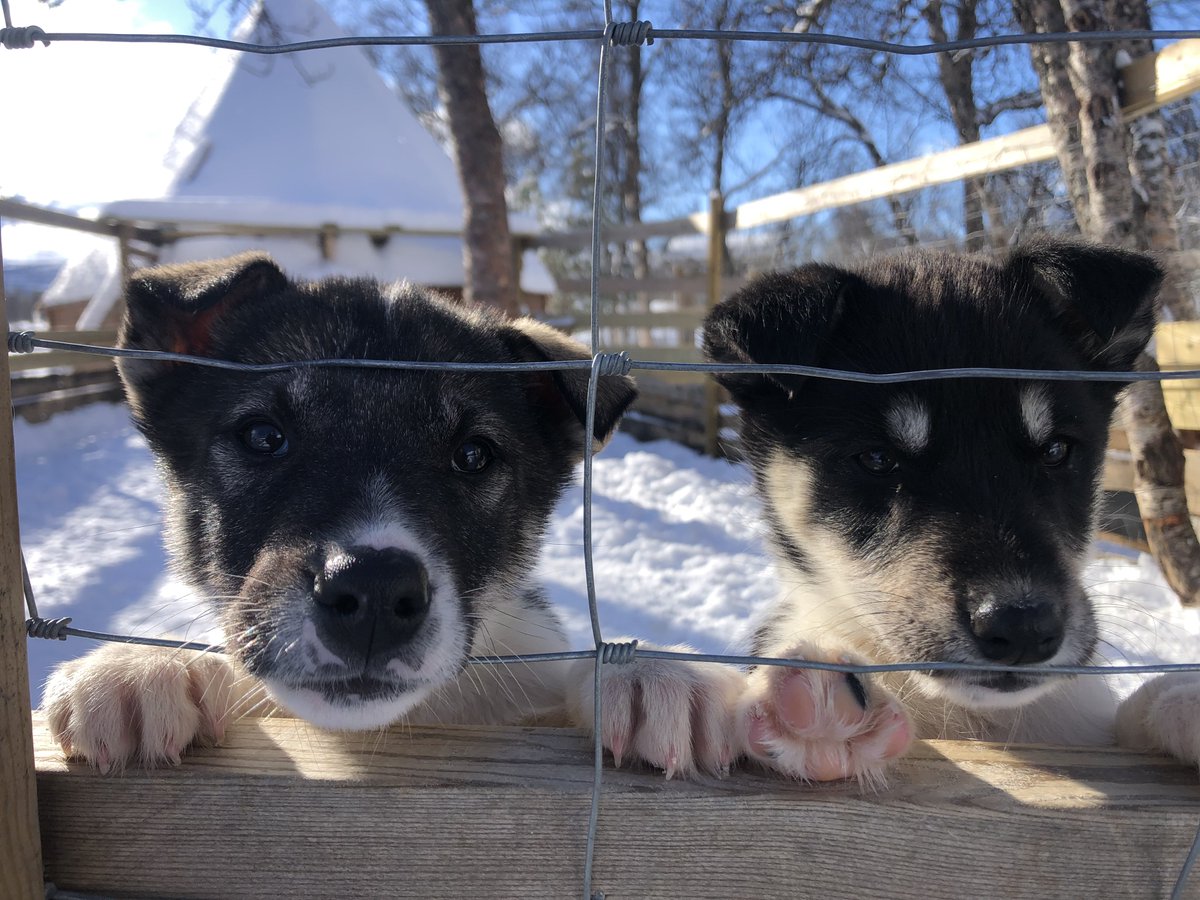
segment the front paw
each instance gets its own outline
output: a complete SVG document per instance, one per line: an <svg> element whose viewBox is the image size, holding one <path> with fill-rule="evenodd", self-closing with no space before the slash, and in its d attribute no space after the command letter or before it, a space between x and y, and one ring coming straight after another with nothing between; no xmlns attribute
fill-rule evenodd
<svg viewBox="0 0 1200 900"><path fill-rule="evenodd" d="M119 771L132 762L148 767L179 763L182 751L190 745L220 741L231 712L234 672L227 660L221 655L125 645L109 645L58 666L46 682L43 706L51 733L69 758L84 759L104 772Z"/></svg>
<svg viewBox="0 0 1200 900"><path fill-rule="evenodd" d="M734 709L745 682L745 674L733 667L718 664L636 658L631 663L603 665L601 684L601 741L617 766L627 761L647 763L665 772L667 778L692 776L699 773L724 776L737 756L732 743ZM586 660L575 663L571 671L569 699L573 718L579 726L592 729L594 720L594 661ZM687 646L656 647L642 643L639 649L662 649L677 652L695 652Z"/></svg>
<svg viewBox="0 0 1200 900"><path fill-rule="evenodd" d="M1143 684L1121 704L1117 712L1116 728L1118 744L1134 749L1164 751L1181 760L1193 764L1200 763L1200 673L1171 673L1158 676Z"/></svg>
<svg viewBox="0 0 1200 900"><path fill-rule="evenodd" d="M761 765L789 776L811 781L829 781L852 777L866 783L880 783L889 764L907 750L913 738L913 726L898 699L864 677L832 671L761 665L750 675L748 688L739 703L738 724L743 749ZM812 645L800 644L778 655L785 658L844 663L853 662L847 655L822 651Z"/></svg>

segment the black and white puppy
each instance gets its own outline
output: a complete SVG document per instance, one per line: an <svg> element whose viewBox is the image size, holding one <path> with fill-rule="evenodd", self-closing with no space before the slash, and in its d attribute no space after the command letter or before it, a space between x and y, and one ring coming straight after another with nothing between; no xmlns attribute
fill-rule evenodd
<svg viewBox="0 0 1200 900"><path fill-rule="evenodd" d="M582 455L587 372L482 373L318 367L249 374L173 362L122 360L120 367L135 420L155 455L167 487L169 544L180 575L218 607L228 649L225 656L119 646L103 648L58 668L47 683L45 706L50 726L67 753L108 768L173 761L190 743L217 740L230 718L248 709L277 706L322 726L356 729L408 722L512 723L563 714L563 673L555 666L482 667L464 674L466 657L563 650L559 622L530 576L548 518ZM290 281L265 255L248 254L219 261L156 268L137 273L130 284L120 345L256 363L337 358L461 362L509 362L587 359L586 349L534 320L513 320L442 301L410 285L382 286L371 280ZM600 382L595 435L606 439L635 394L631 379L607 377Z"/></svg>
<svg viewBox="0 0 1200 900"><path fill-rule="evenodd" d="M752 638L754 655L833 661L1080 665L1094 662L1098 637L1095 610L1081 579L1093 531L1108 429L1121 385L1113 382L959 379L883 385L788 376L732 373L719 376L742 410L742 447L753 471L781 581L780 597ZM726 771L731 759L746 755L777 771L811 780L877 776L918 737L971 738L1072 744L1112 742L1117 721L1123 743L1160 747L1192 762L1200 758L1200 679L1189 676L1154 679L1127 701L1120 713L1101 679L939 671L873 679L775 667L758 667L742 680L715 667L644 662L606 677L604 741L618 757L630 750L667 770ZM1160 269L1143 254L1049 240L1027 245L998 262L979 256L914 252L851 270L816 264L759 278L714 309L705 323L705 351L714 362L805 365L872 373L968 367L1050 370L1129 371L1152 334Z"/></svg>

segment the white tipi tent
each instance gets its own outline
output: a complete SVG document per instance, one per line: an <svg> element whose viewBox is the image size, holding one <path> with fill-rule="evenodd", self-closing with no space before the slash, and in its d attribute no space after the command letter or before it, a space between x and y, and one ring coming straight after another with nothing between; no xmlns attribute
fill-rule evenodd
<svg viewBox="0 0 1200 900"><path fill-rule="evenodd" d="M187 235L160 248L159 262L176 262L225 255L252 248L266 250L291 274L306 277L353 273L455 290L464 283L460 231L464 217L461 196L452 160L386 85L361 48L347 47L270 56L222 51L215 56L213 77L179 126L164 161L170 173L169 185L159 198L115 201L101 208L99 217L160 227ZM43 298L44 307L87 301L77 324L81 329L112 325L120 292L119 261L115 247L69 261ZM235 33L236 40L270 44L345 36L315 0L259 0ZM532 295L552 292L553 281L534 253L523 255L521 287ZM514 222L514 234L531 231L530 223ZM232 226L238 235L212 236Z"/></svg>

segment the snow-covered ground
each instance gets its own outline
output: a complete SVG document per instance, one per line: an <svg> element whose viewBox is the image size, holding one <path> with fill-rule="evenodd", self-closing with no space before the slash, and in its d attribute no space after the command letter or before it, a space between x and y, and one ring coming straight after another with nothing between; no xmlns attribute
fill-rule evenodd
<svg viewBox="0 0 1200 900"><path fill-rule="evenodd" d="M760 523L746 470L666 442L640 444L621 434L596 459L594 509L596 581L605 637L630 635L660 643L685 642L710 653L739 649L749 620L774 594L774 579L763 550ZM162 543L162 489L145 443L130 424L125 406L97 404L57 416L45 424L16 423L15 434L22 539L41 615L74 617L78 627L149 635L166 634L219 641L204 603L169 573ZM1200 657L1200 620L1194 611L1183 611L1151 560L1105 555L1090 566L1087 580L1100 604L1106 652L1112 662L1189 661ZM582 558L582 490L576 486L562 500L551 525L539 574L563 614L575 647L591 646ZM31 641L29 646L34 700L40 699L42 683L54 663L87 652L94 644L74 637L65 642Z"/></svg>

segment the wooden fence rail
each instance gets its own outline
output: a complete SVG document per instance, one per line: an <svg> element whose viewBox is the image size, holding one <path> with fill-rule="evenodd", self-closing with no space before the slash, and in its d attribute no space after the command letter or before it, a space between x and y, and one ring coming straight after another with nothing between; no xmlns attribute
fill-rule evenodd
<svg viewBox="0 0 1200 900"><path fill-rule="evenodd" d="M38 779L47 877L60 887L123 897L283 897L564 898L580 896L592 771L591 739L572 730L532 728L397 728L378 734L329 734L294 720L246 720L232 728L223 747L189 753L180 768L107 777L64 762L39 720L36 730ZM929 898L1156 898L1168 896L1200 819L1200 789L1194 769L1157 757L1120 751L998 746L969 741L919 744L882 791L865 791L845 782L814 787L748 772L702 783L667 781L658 773L606 769L592 889L605 898ZM1184 896L1200 898L1200 881Z"/></svg>

